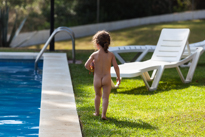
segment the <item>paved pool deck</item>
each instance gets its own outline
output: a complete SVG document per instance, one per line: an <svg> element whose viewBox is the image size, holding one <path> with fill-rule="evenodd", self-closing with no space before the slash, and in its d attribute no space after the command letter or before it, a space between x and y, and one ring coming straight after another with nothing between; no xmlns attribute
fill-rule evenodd
<svg viewBox="0 0 205 137"><path fill-rule="evenodd" d="M42 84L41 101L40 118L39 133L39 137L82 137L82 135L78 116L76 106L71 77L68 64L67 57L65 53L44 53L42 58L43 60L43 73ZM38 53L12 52L0 52L0 58L11 59L35 59Z"/></svg>

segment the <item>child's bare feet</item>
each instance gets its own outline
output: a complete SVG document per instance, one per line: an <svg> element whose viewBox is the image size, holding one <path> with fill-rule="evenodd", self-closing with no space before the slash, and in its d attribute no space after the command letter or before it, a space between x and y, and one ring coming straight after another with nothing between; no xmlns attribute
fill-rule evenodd
<svg viewBox="0 0 205 137"><path fill-rule="evenodd" d="M103 119L101 120L106 120L108 119L104 116L100 117Z"/></svg>
<svg viewBox="0 0 205 137"><path fill-rule="evenodd" d="M93 113L94 116L99 116L99 113Z"/></svg>

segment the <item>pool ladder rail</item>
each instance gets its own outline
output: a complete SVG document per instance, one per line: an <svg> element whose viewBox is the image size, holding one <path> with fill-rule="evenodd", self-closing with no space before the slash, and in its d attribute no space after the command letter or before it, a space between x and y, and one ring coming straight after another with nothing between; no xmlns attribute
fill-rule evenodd
<svg viewBox="0 0 205 137"><path fill-rule="evenodd" d="M73 31L67 27L58 27L58 28L54 30L54 31L48 39L44 46L41 50L37 56L35 60L35 70L37 70L38 66L38 62L44 52L55 35L60 32L67 32L70 36L72 40L72 59L74 64L75 62L75 36Z"/></svg>

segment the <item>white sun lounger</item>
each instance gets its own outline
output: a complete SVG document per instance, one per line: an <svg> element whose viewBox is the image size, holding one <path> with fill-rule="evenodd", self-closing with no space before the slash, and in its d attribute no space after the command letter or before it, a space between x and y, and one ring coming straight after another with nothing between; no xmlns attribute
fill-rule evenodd
<svg viewBox="0 0 205 137"><path fill-rule="evenodd" d="M185 49L185 45L189 49L188 39L190 31L189 29L163 29L161 32L157 45L151 59L143 62L138 62L126 63L119 65L120 71L120 77L125 78L130 78L138 76L141 76L148 90L151 91L156 90L162 75L165 68L176 68L179 75L182 81L182 82L187 83L191 82L201 53L203 52L203 48L201 47L197 47L197 48L194 52L194 53L189 52L189 55L185 58L181 60L182 55ZM185 63L190 62L188 61L192 61L191 65L189 66L189 70L185 80L180 70L179 66ZM111 77L116 77L116 75L113 67L111 67ZM147 71L153 71L151 78ZM150 86L147 81L152 81L153 79L152 85Z"/></svg>
<svg viewBox="0 0 205 137"><path fill-rule="evenodd" d="M137 53L136 56L130 61L133 62L133 61L137 62L141 61L147 54L149 52L154 52L154 51L156 47L155 45L128 45L126 46L110 47L109 46L109 51L113 53L118 60L123 64L123 63L127 63L126 62L120 55L120 53L126 53L133 52ZM203 41L198 42L190 44L189 44L191 51L191 53L194 53L196 49L196 47L203 47L203 50L205 50L205 40ZM185 50L182 57L183 58L190 54L189 53L187 48L185 48Z"/></svg>
<svg viewBox="0 0 205 137"><path fill-rule="evenodd" d="M124 63L126 63L124 59L118 54L122 53L126 53L133 52L138 53L132 60L137 62L142 60L148 52L154 52L156 46L152 45L144 45L146 46L140 45L129 45L127 46L111 47L109 47L109 51L113 53L118 60L123 64Z"/></svg>

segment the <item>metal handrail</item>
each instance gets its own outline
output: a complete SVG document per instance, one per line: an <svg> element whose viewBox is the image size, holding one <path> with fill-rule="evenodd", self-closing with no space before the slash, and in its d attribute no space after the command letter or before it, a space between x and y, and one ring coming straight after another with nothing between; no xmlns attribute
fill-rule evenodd
<svg viewBox="0 0 205 137"><path fill-rule="evenodd" d="M37 62L38 64L38 61L41 57L48 45L53 38L56 34L63 31L68 33L71 37L72 41L72 55L73 63L75 63L75 36L73 31L67 27L58 27L58 28L54 30L54 31L49 38L42 49L41 50L36 58L35 63L35 70L36 70L38 66Z"/></svg>
<svg viewBox="0 0 205 137"><path fill-rule="evenodd" d="M65 29L71 32L75 40L75 35L73 31L69 28L64 26L60 27L57 28L60 28Z"/></svg>

